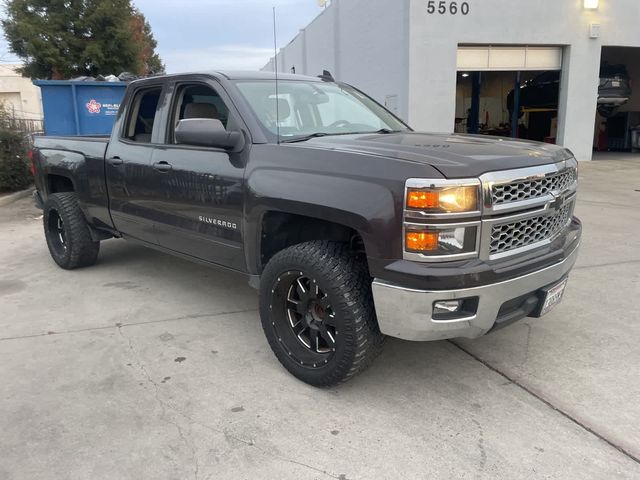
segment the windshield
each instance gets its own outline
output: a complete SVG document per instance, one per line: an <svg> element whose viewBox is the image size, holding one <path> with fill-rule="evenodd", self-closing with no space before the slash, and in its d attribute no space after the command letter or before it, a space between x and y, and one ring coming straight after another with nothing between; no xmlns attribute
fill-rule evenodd
<svg viewBox="0 0 640 480"><path fill-rule="evenodd" d="M275 81L237 81L236 85L249 104L268 137L275 141L279 125L281 141L293 141L311 136L332 135L343 135L353 133L368 133L407 130L407 126L374 101L354 88L342 84L285 80L278 83L278 97L275 93Z"/></svg>

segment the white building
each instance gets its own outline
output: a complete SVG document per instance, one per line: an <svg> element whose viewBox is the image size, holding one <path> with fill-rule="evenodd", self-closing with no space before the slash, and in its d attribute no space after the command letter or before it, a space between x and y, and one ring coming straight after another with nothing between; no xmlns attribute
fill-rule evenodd
<svg viewBox="0 0 640 480"><path fill-rule="evenodd" d="M355 85L385 104L417 130L444 132L465 129L460 124L471 121L471 79L477 79L480 89L475 105L478 121L488 133L507 129L511 120L505 100L515 85L516 74L523 81L549 71L560 70L559 94L555 105L545 109L529 109L522 120L525 128L538 130L542 136L570 148L579 160L591 160L594 143L594 127L604 121L596 116L601 63L624 64L635 82L633 95L606 128L610 144L630 149L630 130L640 122L640 111L640 0L434 0L333 0L330 6L296 36L277 56L278 71L317 75L325 69L331 71L336 79ZM627 137L625 145L612 143L622 134ZM264 69L273 71L274 59Z"/></svg>
<svg viewBox="0 0 640 480"><path fill-rule="evenodd" d="M5 108L19 119L28 120L41 121L43 117L40 89L32 84L32 80L21 76L16 70L21 65L13 64L0 64L0 103L4 104Z"/></svg>

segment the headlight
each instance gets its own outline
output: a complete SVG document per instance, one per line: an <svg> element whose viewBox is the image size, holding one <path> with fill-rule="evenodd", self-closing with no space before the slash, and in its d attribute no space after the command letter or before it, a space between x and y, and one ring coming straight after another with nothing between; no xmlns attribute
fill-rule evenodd
<svg viewBox="0 0 640 480"><path fill-rule="evenodd" d="M407 188L406 207L410 209L436 213L454 213L473 212L479 210L479 186L474 185L472 186L450 186L423 188Z"/></svg>
<svg viewBox="0 0 640 480"><path fill-rule="evenodd" d="M475 255L477 248L478 225L474 223L463 226L432 225L406 224L405 229L405 251L411 253L435 257L440 256L466 257Z"/></svg>
<svg viewBox="0 0 640 480"><path fill-rule="evenodd" d="M405 192L403 234L404 259L422 262L440 262L476 258L479 253L479 245L482 203L482 186L479 179L432 179L410 178L405 182Z"/></svg>

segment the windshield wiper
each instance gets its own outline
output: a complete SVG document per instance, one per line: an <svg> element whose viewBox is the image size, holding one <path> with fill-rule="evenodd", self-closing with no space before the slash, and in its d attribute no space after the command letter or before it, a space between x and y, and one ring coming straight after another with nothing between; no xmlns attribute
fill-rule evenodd
<svg viewBox="0 0 640 480"><path fill-rule="evenodd" d="M323 132L317 132L307 135L284 140L280 140L281 143L290 143L303 142L314 138L328 136L360 135L367 134L386 134L399 133L404 130L394 130L387 128L382 128L382 129L375 131L344 132L333 133Z"/></svg>
<svg viewBox="0 0 640 480"><path fill-rule="evenodd" d="M282 139L281 138L280 143L293 143L306 141L313 138L322 137L330 135L338 135L324 132L316 132L311 134L292 138L290 139Z"/></svg>
<svg viewBox="0 0 640 480"><path fill-rule="evenodd" d="M387 128L383 128L376 131L366 131L350 132L347 134L352 135L363 135L384 134L392 134L404 132L409 131L407 130L395 130Z"/></svg>

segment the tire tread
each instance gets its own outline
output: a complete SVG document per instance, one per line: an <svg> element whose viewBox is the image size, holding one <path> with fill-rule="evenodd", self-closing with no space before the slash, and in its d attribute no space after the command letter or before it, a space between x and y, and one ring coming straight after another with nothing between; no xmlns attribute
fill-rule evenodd
<svg viewBox="0 0 640 480"><path fill-rule="evenodd" d="M45 205L45 213L43 218L45 233L51 254L58 265L65 269L72 269L90 266L96 263L99 252L100 244L92 239L88 224L78 203L77 195L73 192L50 194ZM54 207L63 220L69 253L62 257L56 255L51 245L47 230L47 217L48 209Z"/></svg>

